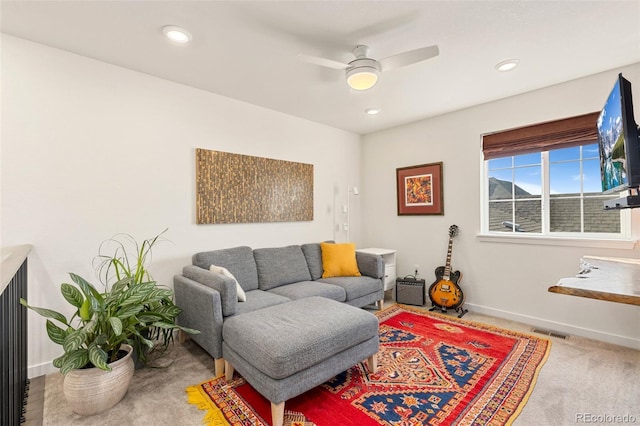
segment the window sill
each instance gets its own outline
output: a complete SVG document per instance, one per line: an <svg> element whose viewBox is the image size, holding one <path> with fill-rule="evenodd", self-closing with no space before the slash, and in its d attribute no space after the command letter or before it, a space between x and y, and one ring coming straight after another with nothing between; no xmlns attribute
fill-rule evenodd
<svg viewBox="0 0 640 426"><path fill-rule="evenodd" d="M478 240L482 242L520 244L558 246L583 247L616 249L629 250L633 250L636 244L636 240L597 239L593 238L568 238L562 237L511 235L496 235L484 234L477 236Z"/></svg>

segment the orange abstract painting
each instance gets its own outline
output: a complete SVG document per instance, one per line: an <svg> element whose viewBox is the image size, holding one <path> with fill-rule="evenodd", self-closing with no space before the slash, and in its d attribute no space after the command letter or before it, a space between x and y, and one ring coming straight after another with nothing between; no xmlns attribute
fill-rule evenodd
<svg viewBox="0 0 640 426"><path fill-rule="evenodd" d="M442 162L434 163L405 167L396 169L397 178L398 210L398 215L444 215L443 200L443 191Z"/></svg>
<svg viewBox="0 0 640 426"><path fill-rule="evenodd" d="M432 174L423 175L413 176L405 178L405 204L408 206L418 206L433 205L432 196Z"/></svg>

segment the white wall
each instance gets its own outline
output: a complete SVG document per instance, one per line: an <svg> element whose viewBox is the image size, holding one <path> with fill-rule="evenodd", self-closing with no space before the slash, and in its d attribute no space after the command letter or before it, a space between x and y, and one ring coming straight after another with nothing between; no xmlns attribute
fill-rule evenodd
<svg viewBox="0 0 640 426"><path fill-rule="evenodd" d="M122 231L140 240L154 236L167 227L169 243L157 245L150 270L157 281L172 287L172 276L180 271L194 252L240 245L263 247L311 242L329 239L346 240L344 229L335 234L335 222L344 223L347 186L359 184L360 136L324 126L9 36L2 35L1 245L32 244L34 248L29 258L29 303L65 311L66 307L58 289L72 271L97 283L92 261L102 241ZM253 224L195 225L195 148L202 148L314 164L314 220L310 222ZM29 363L31 377L52 371L48 362L63 352L46 337L43 318L29 312ZM358 242L358 198L351 199L351 240Z"/></svg>
<svg viewBox="0 0 640 426"><path fill-rule="evenodd" d="M481 134L600 110L613 86L617 73L621 71L633 84L637 120L640 119L640 64L629 67L604 73L372 134L363 137L363 188L376 188L377 196L368 191L362 204L365 244L397 249L398 276L412 274L414 264L419 264L422 277L430 284L435 280L434 269L446 261L449 225L456 224L460 227L460 235L454 240L452 266L463 273L461 284L470 310L518 320L532 325L549 327L555 330L596 338L640 349L640 309L635 306L548 293L547 289L561 278L575 275L579 269L579 258L584 255L639 257L638 249L628 250L549 245L533 245L480 241L480 183L482 159L480 151ZM439 161L444 161L444 216L396 216L396 168ZM633 221L638 224L639 212L633 211Z"/></svg>

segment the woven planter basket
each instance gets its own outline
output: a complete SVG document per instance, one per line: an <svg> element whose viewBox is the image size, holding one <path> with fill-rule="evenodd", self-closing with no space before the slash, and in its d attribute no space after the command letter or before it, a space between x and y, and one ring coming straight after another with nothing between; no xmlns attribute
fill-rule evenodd
<svg viewBox="0 0 640 426"><path fill-rule="evenodd" d="M87 416L97 414L110 409L122 400L128 389L134 373L134 363L131 355L134 349L129 345L123 344L120 349L128 352L126 356L109 364L113 371L105 371L98 368L78 369L68 372L64 379L64 394L73 411L81 415Z"/></svg>

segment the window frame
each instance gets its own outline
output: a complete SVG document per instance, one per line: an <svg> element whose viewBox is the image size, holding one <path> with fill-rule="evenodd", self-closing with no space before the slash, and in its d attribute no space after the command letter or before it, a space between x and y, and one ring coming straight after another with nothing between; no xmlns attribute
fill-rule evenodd
<svg viewBox="0 0 640 426"><path fill-rule="evenodd" d="M480 187L481 199L480 218L481 222L479 235L480 241L495 242L510 242L530 244L571 246L625 249L633 249L635 245L632 232L631 214L630 209L620 209L620 233L551 232L549 228L550 214L549 208L550 198L550 186L549 179L550 173L549 150L541 151L542 193L541 197L542 209L542 233L528 233L496 231L489 231L489 198L488 194L489 186L489 160L497 157L486 159L480 151ZM504 155L504 157L511 157L519 154ZM594 143L590 141L581 145L589 145ZM583 214L581 211L581 220L584 220ZM582 172L582 160L581 162L581 174Z"/></svg>

